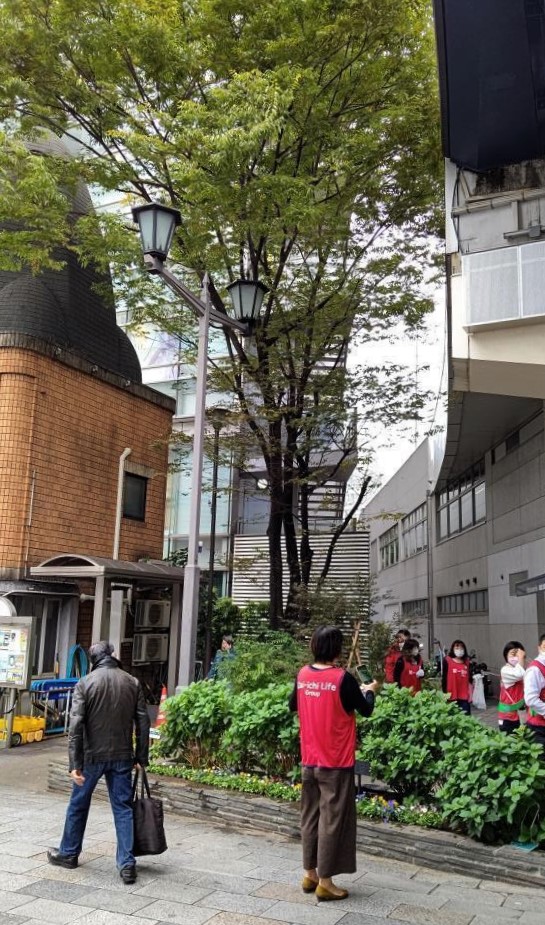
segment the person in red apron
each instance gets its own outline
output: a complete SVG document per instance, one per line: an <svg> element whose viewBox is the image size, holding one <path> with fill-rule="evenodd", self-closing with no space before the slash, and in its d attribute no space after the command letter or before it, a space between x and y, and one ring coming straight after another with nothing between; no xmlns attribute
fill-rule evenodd
<svg viewBox="0 0 545 925"><path fill-rule="evenodd" d="M314 663L305 666L299 671L289 702L290 709L299 714L302 763L301 821L304 875L301 885L304 893L315 893L317 900L342 900L348 896L348 891L335 885L332 879L335 875L356 872L356 817L354 772L356 741L356 727L355 710L364 716L370 716L374 707L374 693L378 682L360 686L354 677L336 664L341 655L343 642L341 630L334 626L319 626L310 640Z"/></svg>
<svg viewBox="0 0 545 925"><path fill-rule="evenodd" d="M500 731L505 733L510 734L520 727L519 710L523 710L525 705L524 699L525 649L519 641L509 641L503 648L504 664L501 670L500 696L498 706L498 726Z"/></svg>
<svg viewBox="0 0 545 925"><path fill-rule="evenodd" d="M524 678L524 698L527 710L527 726L531 731L536 742L542 746L545 759L545 633L540 636L537 656L528 666Z"/></svg>
<svg viewBox="0 0 545 925"><path fill-rule="evenodd" d="M384 681L387 683L394 683L394 678L395 666L400 656L401 650L406 640L410 638L409 630L401 629L396 634L392 643L388 649L384 661Z"/></svg>
<svg viewBox="0 0 545 925"><path fill-rule="evenodd" d="M411 689L413 694L418 693L422 687L422 680L424 673L418 640L410 637L404 644L394 670L394 680L398 687Z"/></svg>
<svg viewBox="0 0 545 925"><path fill-rule="evenodd" d="M469 657L465 643L461 640L455 640L443 661L442 682L442 691L449 695L451 700L456 703L463 712L469 715L471 711L471 682Z"/></svg>

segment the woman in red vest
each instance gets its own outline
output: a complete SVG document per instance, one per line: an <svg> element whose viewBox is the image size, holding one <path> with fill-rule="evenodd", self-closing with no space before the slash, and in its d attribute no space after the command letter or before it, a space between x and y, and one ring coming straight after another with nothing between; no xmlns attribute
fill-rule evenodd
<svg viewBox="0 0 545 925"><path fill-rule="evenodd" d="M290 699L290 708L299 713L302 762L301 826L304 873L302 888L305 893L314 893L319 901L345 899L349 892L334 885L332 877L342 873L356 872L356 818L354 772L356 741L356 709L362 716L370 716L373 710L376 682L360 687L354 677L336 664L341 655L343 640L341 631L336 626L319 626L312 635L311 644L314 661L300 670Z"/></svg>
<svg viewBox="0 0 545 925"><path fill-rule="evenodd" d="M527 710L527 726L532 733L536 742L542 746L544 760L545 758L545 634L542 634L539 639L538 653L535 659L530 662L524 676L524 697Z"/></svg>
<svg viewBox="0 0 545 925"><path fill-rule="evenodd" d="M384 681L387 683L394 683L394 677L395 667L400 655L401 650L406 640L410 638L409 630L401 629L396 634L392 643L388 649L384 661Z"/></svg>
<svg viewBox="0 0 545 925"><path fill-rule="evenodd" d="M504 665L501 670L500 696L498 706L498 722L499 730L507 734L514 732L520 725L519 710L524 709L525 703L524 699L525 649L519 641L509 641L503 648Z"/></svg>
<svg viewBox="0 0 545 925"><path fill-rule="evenodd" d="M450 699L457 704L464 713L471 715L471 686L470 663L466 645L462 640L455 640L452 644L448 654L443 661L442 686L443 692L450 695Z"/></svg>
<svg viewBox="0 0 545 925"><path fill-rule="evenodd" d="M408 638L402 647L401 654L396 663L394 671L394 680L400 688L411 688L414 695L421 690L424 673L418 640L412 638Z"/></svg>

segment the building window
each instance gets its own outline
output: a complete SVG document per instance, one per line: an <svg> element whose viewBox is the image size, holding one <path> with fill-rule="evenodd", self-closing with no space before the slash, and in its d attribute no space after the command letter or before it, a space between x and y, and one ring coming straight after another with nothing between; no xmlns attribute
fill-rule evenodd
<svg viewBox="0 0 545 925"><path fill-rule="evenodd" d="M37 618L35 624L35 640L32 672L33 676L54 676L57 666L57 661L60 623L59 619L60 613L60 601L50 599L40 603L43 607L42 613Z"/></svg>
<svg viewBox="0 0 545 925"><path fill-rule="evenodd" d="M398 525L396 524L379 537L380 556L380 561L381 569L384 569L399 562L399 534Z"/></svg>
<svg viewBox="0 0 545 925"><path fill-rule="evenodd" d="M488 591L485 589L475 591L449 595L438 597L438 611L439 615L451 615L471 613L488 612Z"/></svg>
<svg viewBox="0 0 545 925"><path fill-rule="evenodd" d="M539 242L518 246L512 246L463 256L463 271L467 309L467 323L471 325L533 317L545 314L545 302L543 298L545 287L545 242Z"/></svg>
<svg viewBox="0 0 545 925"><path fill-rule="evenodd" d="M123 504L123 517L141 521L145 521L145 514L147 490L147 478L141 476L126 472L124 479Z"/></svg>
<svg viewBox="0 0 545 925"><path fill-rule="evenodd" d="M452 482L437 497L437 523L439 539L443 539L467 529L484 520L486 516L486 496L484 466L483 460L462 477Z"/></svg>
<svg viewBox="0 0 545 925"><path fill-rule="evenodd" d="M407 558L421 552L427 548L428 541L427 536L427 521L426 504L424 503L402 519L403 557Z"/></svg>
<svg viewBox="0 0 545 925"><path fill-rule="evenodd" d="M416 618L427 617L429 612L428 599L420 599L402 602L402 616L405 618Z"/></svg>

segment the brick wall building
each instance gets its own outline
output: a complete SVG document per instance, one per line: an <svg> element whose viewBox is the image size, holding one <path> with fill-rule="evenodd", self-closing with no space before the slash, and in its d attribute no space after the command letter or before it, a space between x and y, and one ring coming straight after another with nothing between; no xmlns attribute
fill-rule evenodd
<svg viewBox="0 0 545 925"><path fill-rule="evenodd" d="M75 356L64 356L64 363L47 355L53 351L38 343L28 350L28 337L0 335L0 524L0 578L23 578L29 567L62 552L84 551L90 555L111 557L114 537L119 456L127 446L132 450L124 469L147 480L145 520L122 518L119 557L130 560L162 557L167 457L166 437L171 419L171 402L162 395L140 385L122 385L104 371L95 369Z"/></svg>
<svg viewBox="0 0 545 925"><path fill-rule="evenodd" d="M37 580L29 571L46 560L62 555L113 558L129 563L162 558L169 433L175 402L161 393L142 384L138 358L126 334L117 326L110 277L90 266L82 267L72 252L65 251L55 255L65 263L61 270L47 270L35 277L28 272L0 272L0 592L9 595L19 613L37 618L33 674L42 677L66 671L68 651L75 641L87 646L90 640L88 583L58 580ZM82 184L75 193L74 212L80 214L93 209L87 190ZM111 581L104 586L105 622L92 630L109 632L110 597L115 597ZM122 495L118 556L114 551L120 487ZM48 143L42 144L39 153L47 153ZM125 627L119 628L119 645ZM120 456L127 456L120 468Z"/></svg>

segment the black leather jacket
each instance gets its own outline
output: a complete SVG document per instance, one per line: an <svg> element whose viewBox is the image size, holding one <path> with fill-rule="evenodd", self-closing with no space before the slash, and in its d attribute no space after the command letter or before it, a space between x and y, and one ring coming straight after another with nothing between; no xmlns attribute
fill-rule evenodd
<svg viewBox="0 0 545 925"><path fill-rule="evenodd" d="M141 686L138 680L123 670L119 662L111 656L105 656L95 664L90 674L81 679L75 687L71 710L68 747L69 753L69 770L82 770L85 766L110 761L133 761L143 765L148 764L150 722ZM133 751L133 730L136 734L136 746Z"/></svg>

